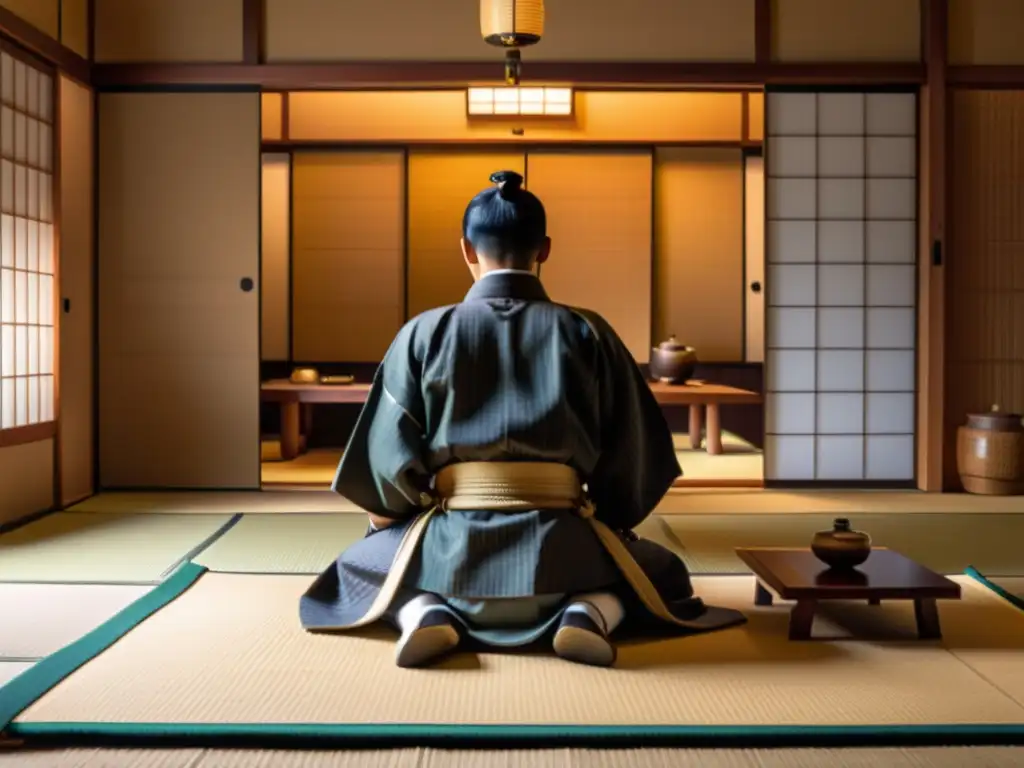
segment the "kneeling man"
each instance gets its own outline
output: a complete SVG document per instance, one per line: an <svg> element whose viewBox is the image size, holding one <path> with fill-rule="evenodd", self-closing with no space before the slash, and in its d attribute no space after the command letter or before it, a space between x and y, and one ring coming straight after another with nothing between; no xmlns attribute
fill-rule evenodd
<svg viewBox="0 0 1024 768"><path fill-rule="evenodd" d="M404 668L426 664L455 649L465 636L491 646L518 647L549 636L559 657L605 667L616 660L611 637L621 624L671 626L684 633L726 628L745 620L735 611L707 606L694 595L684 563L669 550L632 534L681 474L669 428L641 370L612 328L598 314L553 303L535 273L551 252L543 203L522 187L523 177L506 170L470 202L463 218L462 252L475 282L461 303L421 313L400 331L381 364L334 481L333 489L370 513L370 532L340 555L301 599L300 620L309 631L344 631L384 619L400 630L395 661Z"/></svg>

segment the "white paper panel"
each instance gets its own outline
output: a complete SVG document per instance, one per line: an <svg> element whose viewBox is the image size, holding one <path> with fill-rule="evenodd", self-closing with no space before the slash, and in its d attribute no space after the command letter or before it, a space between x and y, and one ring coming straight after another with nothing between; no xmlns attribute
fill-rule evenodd
<svg viewBox="0 0 1024 768"><path fill-rule="evenodd" d="M916 95L908 93L769 93L767 100L767 252L766 477L773 480L911 481L914 475L916 308L917 186Z"/></svg>

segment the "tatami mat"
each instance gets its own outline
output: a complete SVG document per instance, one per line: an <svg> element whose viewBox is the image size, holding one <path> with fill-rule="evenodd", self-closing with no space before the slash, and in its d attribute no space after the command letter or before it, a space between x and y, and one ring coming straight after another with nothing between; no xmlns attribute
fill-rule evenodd
<svg viewBox="0 0 1024 768"><path fill-rule="evenodd" d="M146 515L61 513L52 515L0 536L0 582L51 582L74 583L126 582L155 582L231 520L229 515Z"/></svg>
<svg viewBox="0 0 1024 768"><path fill-rule="evenodd" d="M247 515L206 549L194 557L193 561L213 571L225 573L318 574L331 564L341 551L366 534L367 518L361 514L312 514L308 515ZM681 554L680 546L663 520L652 517L638 527L637 532Z"/></svg>
<svg viewBox="0 0 1024 768"><path fill-rule="evenodd" d="M180 750L77 750L0 753L0 768L197 768L525 768L724 768L1018 768L1024 764L1024 748L1010 747L953 748L704 750L696 749L594 750L573 749L553 750L456 751L429 749L415 749L333 752L318 751Z"/></svg>
<svg viewBox="0 0 1024 768"><path fill-rule="evenodd" d="M983 678L991 682L1020 704L1024 705L1024 612L990 589L976 583L972 587L982 597L972 605L952 606L946 610L951 614L962 616L963 621L955 620L946 631L947 642L955 654ZM982 618L990 612L982 607L982 602L989 605L1000 605L1006 616L1015 616L1015 621L991 622Z"/></svg>
<svg viewBox="0 0 1024 768"><path fill-rule="evenodd" d="M1007 592L1008 594L1019 598L1024 602L1024 577L1005 577L997 576L993 577L982 568L979 569L989 577L991 581Z"/></svg>
<svg viewBox="0 0 1024 768"><path fill-rule="evenodd" d="M365 535L368 524L365 514L339 514L275 515L247 515L208 548L192 559L213 571L243 573L280 573L317 574L331 564L342 550Z"/></svg>
<svg viewBox="0 0 1024 768"><path fill-rule="evenodd" d="M35 662L26 660L22 661L0 660L0 688L26 670L33 666ZM2 755L3 751L0 751L0 755Z"/></svg>
<svg viewBox="0 0 1024 768"><path fill-rule="evenodd" d="M880 513L866 513L850 517L853 526L870 534L875 545L897 550L928 567L943 573L959 574L972 564L986 574L1024 574L1024 515L917 514L913 515L896 515ZM832 528L832 516L803 514L781 515L664 515L665 520L684 548L683 557L694 573L745 573L750 571L735 555L735 547L760 546L807 547L816 531Z"/></svg>
<svg viewBox="0 0 1024 768"><path fill-rule="evenodd" d="M687 481L698 482L703 480L718 481L762 481L764 477L764 461L762 452L747 441L737 435L726 431L722 433L722 441L723 453L716 455L711 455L702 447L695 449L690 447L689 433L674 433L673 438L677 459Z"/></svg>
<svg viewBox="0 0 1024 768"><path fill-rule="evenodd" d="M115 614L147 592L151 587L134 585L112 585L22 584L0 583L0 616L4 617L0 626L0 658L38 658L49 655L94 629Z"/></svg>
<svg viewBox="0 0 1024 768"><path fill-rule="evenodd" d="M247 515L194 560L217 572L260 573L319 573L333 561L337 554L366 533L366 517L361 514ZM1006 515L977 518L966 515L871 515L854 518L854 524L871 533L877 545L896 549L943 573L962 573L967 566L975 565L986 573L1024 573L1024 557L1016 543L1024 532L1024 516ZM808 546L815 530L831 527L832 517L811 515L685 515L653 516L639 526L636 533L666 546L682 555L694 573L743 573L749 571L733 553L736 546Z"/></svg>
<svg viewBox="0 0 1024 768"><path fill-rule="evenodd" d="M70 512L111 513L223 514L350 512L360 511L355 505L332 491L265 491L214 492L102 492L70 508Z"/></svg>
<svg viewBox="0 0 1024 768"><path fill-rule="evenodd" d="M621 645L616 670L602 670L566 663L546 653L459 654L435 670L402 671L393 664L393 633L378 628L361 635L312 635L298 625L297 600L309 583L309 577L206 574L190 589L30 706L16 722L211 723L380 723L675 725L854 725L1017 724L1024 718L1023 705L977 672L974 657L955 655L938 643L908 642L791 643L787 638L788 607L752 608L753 581L749 576L695 579L697 592L710 602L746 609L751 621L741 627L709 635ZM1024 615L965 577L963 603L943 607L948 647L956 652L1016 654L1024 665ZM909 606L893 603L871 608L875 622L887 615L893 638L905 638L914 612ZM821 621L816 631L842 634L834 622Z"/></svg>
<svg viewBox="0 0 1024 768"><path fill-rule="evenodd" d="M261 482L265 485L292 485L329 487L334 479L342 453L340 450L322 449L312 449L292 460L282 461L278 452L278 456L270 460L265 453L261 463Z"/></svg>

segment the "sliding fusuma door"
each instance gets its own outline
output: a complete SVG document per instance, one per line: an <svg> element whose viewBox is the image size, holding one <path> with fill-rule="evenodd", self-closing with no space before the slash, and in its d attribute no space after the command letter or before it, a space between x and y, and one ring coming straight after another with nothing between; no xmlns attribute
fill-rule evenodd
<svg viewBox="0 0 1024 768"><path fill-rule="evenodd" d="M909 93L834 93L774 92L768 94L767 181L767 240L766 479L779 481L910 482L915 477L916 223L916 96Z"/></svg>
<svg viewBox="0 0 1024 768"><path fill-rule="evenodd" d="M59 432L61 501L66 505L87 497L94 492L96 411L95 406L95 262L94 243L95 221L94 192L94 94L88 89L61 75L58 90L60 107L59 142L61 165L59 263L61 307L59 330L60 411Z"/></svg>
<svg viewBox="0 0 1024 768"><path fill-rule="evenodd" d="M346 151L294 154L292 172L292 360L309 363L380 362L404 321L404 152L398 151Z"/></svg>
<svg viewBox="0 0 1024 768"><path fill-rule="evenodd" d="M553 301L591 309L601 314L616 330L639 363L646 363L650 358L652 311L652 186L653 160L651 151L595 150L530 151L527 158L527 187L541 198L546 208L552 245L551 259L541 267L541 277Z"/></svg>
<svg viewBox="0 0 1024 768"><path fill-rule="evenodd" d="M99 249L98 253L100 478L102 487L191 488L259 488L259 285L260 193L260 98L258 93L103 93L99 99Z"/></svg>
<svg viewBox="0 0 1024 768"><path fill-rule="evenodd" d="M515 150L490 152L467 149L436 150L428 149L411 149L408 160L408 316L412 317L428 309L460 302L472 284L472 278L460 252L461 224L466 207L474 195L491 186L490 175L499 170L511 170L523 174L525 170L524 152Z"/></svg>

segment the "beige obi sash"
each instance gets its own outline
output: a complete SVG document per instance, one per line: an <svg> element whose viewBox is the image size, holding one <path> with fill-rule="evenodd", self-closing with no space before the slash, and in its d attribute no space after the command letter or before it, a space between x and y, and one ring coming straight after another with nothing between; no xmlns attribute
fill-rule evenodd
<svg viewBox="0 0 1024 768"><path fill-rule="evenodd" d="M463 462L446 466L435 476L435 490L440 508L445 511L468 510L500 510L565 509L580 512L582 517L591 517L592 510L576 472L566 465L552 463L530 462Z"/></svg>
<svg viewBox="0 0 1024 768"><path fill-rule="evenodd" d="M497 510L506 511L544 509L560 509L571 510L588 520L598 538L637 595L651 613L670 623L688 626L670 612L652 583L634 559L620 536L593 516L594 511L574 470L562 464L535 462L464 462L446 466L435 477L436 498L424 499L434 505L418 516L406 530L381 589L367 613L355 623L333 629L345 629L368 625L380 618L393 600L433 515L462 510Z"/></svg>

